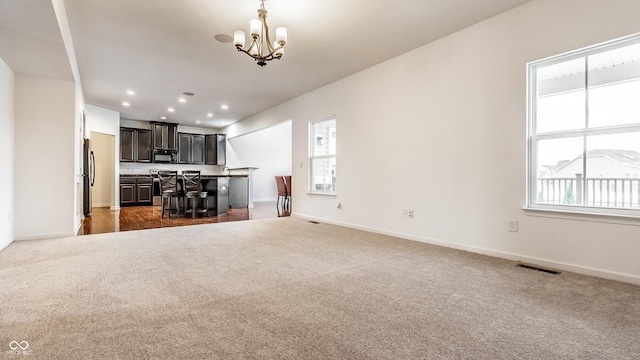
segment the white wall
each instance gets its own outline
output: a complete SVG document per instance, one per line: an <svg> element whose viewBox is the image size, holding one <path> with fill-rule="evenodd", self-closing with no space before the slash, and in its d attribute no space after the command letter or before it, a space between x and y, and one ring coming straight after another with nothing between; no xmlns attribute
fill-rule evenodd
<svg viewBox="0 0 640 360"><path fill-rule="evenodd" d="M53 237L74 235L77 224L77 174L78 170L77 139L76 88L73 82L16 74L15 79L15 134L14 138L15 184L15 223L15 240Z"/></svg>
<svg viewBox="0 0 640 360"><path fill-rule="evenodd" d="M9 245L14 239L13 211L14 205L14 95L14 74L4 61L0 57L0 153L3 154L0 158L0 168L3 174L0 178L0 250Z"/></svg>
<svg viewBox="0 0 640 360"><path fill-rule="evenodd" d="M337 198L307 195L307 181L294 181L295 214L306 217L509 258L533 262L543 265L632 282L640 283L640 226L640 222L556 215L548 216L524 211L525 191L526 63L532 61L640 31L640 2L633 0L537 0L354 75L304 95L226 128L227 134L237 135L293 118L293 176L298 179L308 179L308 121L335 114L338 122ZM520 232L508 232L508 219L519 219ZM414 220L402 218L402 209L414 209ZM342 210L336 207L338 201L342 203Z"/></svg>
<svg viewBox="0 0 640 360"><path fill-rule="evenodd" d="M110 209L115 210L119 209L119 167L120 149L119 145L120 141L120 114L117 112L91 105L85 103L86 125L84 133L86 138L91 138L91 132L106 134L114 136L114 147L112 155L112 159L114 166L114 170L111 181L111 191L110 201L111 205Z"/></svg>
<svg viewBox="0 0 640 360"><path fill-rule="evenodd" d="M256 167L259 169L253 173L253 196L255 202L268 201L277 201L277 193L275 176L291 175L291 120L287 122L258 131L233 138L227 139L227 166L231 168L246 167Z"/></svg>

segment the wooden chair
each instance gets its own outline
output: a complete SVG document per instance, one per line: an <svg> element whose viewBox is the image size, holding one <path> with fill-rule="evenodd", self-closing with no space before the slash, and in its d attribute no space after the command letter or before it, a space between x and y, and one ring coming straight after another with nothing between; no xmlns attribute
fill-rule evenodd
<svg viewBox="0 0 640 360"><path fill-rule="evenodd" d="M275 176L276 183L277 187L278 196L276 204L278 208L280 202L281 197L283 201L283 208L285 205L288 197L287 188L285 182L285 180L283 176Z"/></svg>
<svg viewBox="0 0 640 360"><path fill-rule="evenodd" d="M170 219L171 212L175 212L177 215L180 211L179 197L178 186L178 180L177 171L158 171L158 176L160 185L161 199L161 206L162 212L161 217L164 218L165 209L167 209L168 215ZM176 207L172 208L171 204L171 200L175 198Z"/></svg>
<svg viewBox="0 0 640 360"><path fill-rule="evenodd" d="M189 213L191 213L193 219L196 217L197 207L197 203L200 198L201 194L201 185L200 176L201 172L198 170L182 170L184 205L185 211L184 209L185 216Z"/></svg>
<svg viewBox="0 0 640 360"><path fill-rule="evenodd" d="M285 185L287 194L287 203L290 208L291 203L292 193L292 176L288 175L290 176L284 176Z"/></svg>

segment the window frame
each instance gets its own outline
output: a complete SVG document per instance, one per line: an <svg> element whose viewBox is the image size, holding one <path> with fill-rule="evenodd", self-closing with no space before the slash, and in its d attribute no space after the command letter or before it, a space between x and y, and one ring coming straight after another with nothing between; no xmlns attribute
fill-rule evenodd
<svg viewBox="0 0 640 360"><path fill-rule="evenodd" d="M331 115L309 121L309 126L308 130L309 134L308 140L309 144L308 173L309 178L308 185L308 194L313 195L333 196L337 196L337 190L318 190L315 188L314 169L314 160L318 160L335 159L336 166L337 168L337 118L335 115ZM315 129L315 125L327 121L336 121L336 143L335 152L331 154L319 155L314 155L314 143L316 136ZM336 176L336 183L337 181L337 174Z"/></svg>
<svg viewBox="0 0 640 360"><path fill-rule="evenodd" d="M639 33L558 55L527 63L526 69L527 73L527 87L526 102L527 108L526 131L526 210L538 210L574 214L604 215L636 218L640 218L640 209L617 207L603 207L583 205L549 204L536 202L537 197L538 151L537 145L539 140L562 139L580 137L587 139L593 136L634 132L640 133L640 122L629 124L588 128L588 122L589 96L588 57L600 53L640 43L640 33ZM537 69L556 64L573 60L585 57L585 89L587 93L585 101L585 108L587 112L585 116L585 126L579 129L554 131L542 133L536 133L537 117ZM587 170L586 161L587 146L585 142L583 146L583 174Z"/></svg>

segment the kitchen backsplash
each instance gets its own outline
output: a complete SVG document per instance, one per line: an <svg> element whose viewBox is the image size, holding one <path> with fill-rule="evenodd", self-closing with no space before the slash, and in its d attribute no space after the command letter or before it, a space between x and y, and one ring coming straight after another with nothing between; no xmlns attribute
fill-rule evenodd
<svg viewBox="0 0 640 360"><path fill-rule="evenodd" d="M150 174L150 170L175 170L179 171L186 170L200 170L203 175L224 175L224 166L210 165L179 164L148 163L134 163L120 162L120 174Z"/></svg>

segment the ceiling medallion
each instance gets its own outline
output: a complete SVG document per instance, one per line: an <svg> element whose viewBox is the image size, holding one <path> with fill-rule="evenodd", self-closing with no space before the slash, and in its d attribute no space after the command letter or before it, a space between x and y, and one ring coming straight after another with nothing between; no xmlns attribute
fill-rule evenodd
<svg viewBox="0 0 640 360"><path fill-rule="evenodd" d="M244 32L240 30L234 31L234 44L237 50L253 57L259 66L265 66L267 62L276 59L280 59L284 53L284 47L287 41L287 29L279 26L276 30L276 41L271 43L268 26L266 20L267 16L267 12L264 6L265 0L261 0L261 5L258 11L258 19L252 19L250 22L250 33L252 40L250 45L246 50L244 49L246 36Z"/></svg>

